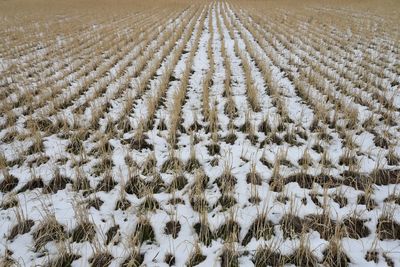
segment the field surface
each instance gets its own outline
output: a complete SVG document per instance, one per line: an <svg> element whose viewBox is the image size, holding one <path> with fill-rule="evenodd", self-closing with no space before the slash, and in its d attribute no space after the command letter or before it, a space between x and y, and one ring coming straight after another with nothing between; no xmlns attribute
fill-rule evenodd
<svg viewBox="0 0 400 267"><path fill-rule="evenodd" d="M352 1L327 4L262 1L133 1L107 2L73 1L17 0L0 2L0 266L329 266L400 266L400 81L400 5L394 1Z"/></svg>

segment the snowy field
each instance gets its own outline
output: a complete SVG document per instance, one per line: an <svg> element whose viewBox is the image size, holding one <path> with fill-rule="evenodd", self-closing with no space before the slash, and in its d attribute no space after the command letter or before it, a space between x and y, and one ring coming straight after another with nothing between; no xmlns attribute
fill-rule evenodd
<svg viewBox="0 0 400 267"><path fill-rule="evenodd" d="M148 7L100 13L58 12L34 18L29 12L0 16L0 266L364 266L400 266L400 145L400 38L399 9L386 13L325 6L305 6L297 9L243 1L187 2L182 0Z"/></svg>

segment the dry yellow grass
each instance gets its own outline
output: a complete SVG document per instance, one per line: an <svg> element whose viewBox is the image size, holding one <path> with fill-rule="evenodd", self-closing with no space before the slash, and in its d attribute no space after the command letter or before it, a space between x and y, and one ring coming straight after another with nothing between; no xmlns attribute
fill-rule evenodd
<svg viewBox="0 0 400 267"><path fill-rule="evenodd" d="M400 261L397 243L400 239L399 195L400 167L400 77L399 51L400 3L396 0L304 0L220 0L216 1L162 0L71 0L0 0L0 225L0 266L11 266L16 263L56 266L82 265L105 266L112 264L121 266L160 265L193 266L202 263L233 267L241 265L347 266L351 263L361 265L374 262L391 266Z"/></svg>

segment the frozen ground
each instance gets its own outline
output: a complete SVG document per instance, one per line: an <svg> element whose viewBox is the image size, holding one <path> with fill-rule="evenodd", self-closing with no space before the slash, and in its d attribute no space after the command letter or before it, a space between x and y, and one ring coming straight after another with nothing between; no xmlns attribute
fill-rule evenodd
<svg viewBox="0 0 400 267"><path fill-rule="evenodd" d="M0 169L0 244L1 266L173 266L400 266L400 190L397 186L400 178L400 70L399 35L378 16L366 17L339 9L311 9L300 12L277 10L265 16L263 11L221 1L187 8L169 8L100 20L61 35L49 31L46 41L25 43L2 31L3 44L0 48ZM53 21L39 29L76 19L71 17Z"/></svg>

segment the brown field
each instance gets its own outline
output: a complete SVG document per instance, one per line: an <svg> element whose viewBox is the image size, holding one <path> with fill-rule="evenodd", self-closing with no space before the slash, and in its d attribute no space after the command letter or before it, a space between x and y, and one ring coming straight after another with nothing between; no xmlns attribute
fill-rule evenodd
<svg viewBox="0 0 400 267"><path fill-rule="evenodd" d="M400 0L305 1L243 0L199 1L176 0L118 1L0 0L0 266L341 266L400 266L400 42Z"/></svg>

